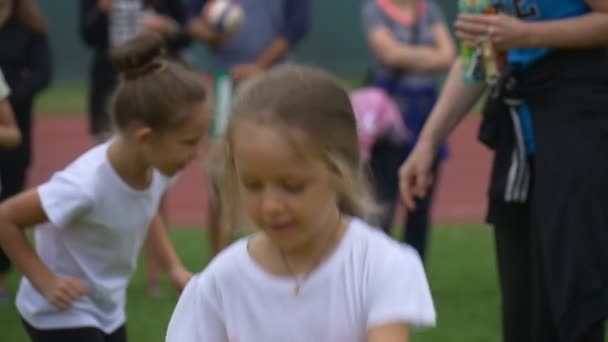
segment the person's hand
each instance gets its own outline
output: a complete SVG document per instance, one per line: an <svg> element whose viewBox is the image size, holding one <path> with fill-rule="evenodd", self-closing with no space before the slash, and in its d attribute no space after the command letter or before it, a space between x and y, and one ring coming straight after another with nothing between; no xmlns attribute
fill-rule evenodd
<svg viewBox="0 0 608 342"><path fill-rule="evenodd" d="M236 32L227 32L223 33L215 31L214 29L207 24L203 17L199 17L201 18L191 20L188 25L188 31L194 38L202 41L214 48L224 45L230 41L234 37Z"/></svg>
<svg viewBox="0 0 608 342"><path fill-rule="evenodd" d="M230 73L233 80L237 82L243 81L255 75L263 70L260 66L254 63L249 63L245 64L241 64L237 65L232 68Z"/></svg>
<svg viewBox="0 0 608 342"><path fill-rule="evenodd" d="M529 47L529 24L515 17L503 14L481 15L463 13L459 15L455 23L456 33L456 37L470 46L477 46L481 37L485 36L489 37L495 48L501 51L505 51L515 48L522 48Z"/></svg>
<svg viewBox="0 0 608 342"><path fill-rule="evenodd" d="M412 210L416 209L416 199L425 197L433 181L431 169L436 156L435 150L429 145L419 141L414 148L411 154L399 169L399 184L402 201L407 209Z"/></svg>
<svg viewBox="0 0 608 342"><path fill-rule="evenodd" d="M192 277L192 273L190 272L182 266L180 266L170 271L168 275L172 285L173 285L176 290L181 292L186 285Z"/></svg>
<svg viewBox="0 0 608 342"><path fill-rule="evenodd" d="M113 0L98 0L97 3L98 8L104 13L108 14L113 4Z"/></svg>
<svg viewBox="0 0 608 342"><path fill-rule="evenodd" d="M161 34L169 34L173 33L177 31L177 25L175 21L170 18L166 16L151 12L149 12L144 15L143 20L143 24L144 28L148 30L157 32Z"/></svg>
<svg viewBox="0 0 608 342"><path fill-rule="evenodd" d="M68 310L72 305L72 303L84 295L88 293L88 286L82 281L78 279L70 277L55 277L54 279L46 283L44 287L40 290L49 303L62 310Z"/></svg>

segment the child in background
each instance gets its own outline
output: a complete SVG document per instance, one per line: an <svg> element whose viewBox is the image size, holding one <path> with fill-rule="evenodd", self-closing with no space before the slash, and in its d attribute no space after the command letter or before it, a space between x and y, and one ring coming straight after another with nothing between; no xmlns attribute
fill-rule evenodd
<svg viewBox="0 0 608 342"><path fill-rule="evenodd" d="M30 338L35 341L126 341L125 315L126 289L136 266L141 247L147 235L158 253L160 263L177 289L181 290L191 275L184 267L173 249L158 213L160 199L173 182L177 173L196 157L200 141L207 129L208 114L205 109L206 94L199 75L165 58L162 37L150 33L139 36L112 54L113 65L121 72L121 80L114 94L111 106L117 133L111 140L88 151L42 185L10 199L0 205L0 243L17 267L24 275L17 296L16 304ZM35 250L30 246L24 231L29 227L35 227Z"/></svg>
<svg viewBox="0 0 608 342"><path fill-rule="evenodd" d="M373 148L376 142L383 140L387 140L399 144L406 143L411 136L402 119L402 115L396 103L383 89L376 87L365 87L354 90L350 94L351 102L357 122L357 131L360 148L361 159L365 163L369 162Z"/></svg>
<svg viewBox="0 0 608 342"><path fill-rule="evenodd" d="M223 219L229 230L239 226L239 213L244 213L259 232L234 243L219 254L202 273L193 278L184 291L169 323L166 342L212 341L408 341L411 326L434 325L435 311L422 263L414 249L399 244L366 222L374 212L374 201L369 193L359 154L355 118L347 92L329 75L312 68L284 64L244 83L237 93L224 146L225 173L221 183Z"/></svg>

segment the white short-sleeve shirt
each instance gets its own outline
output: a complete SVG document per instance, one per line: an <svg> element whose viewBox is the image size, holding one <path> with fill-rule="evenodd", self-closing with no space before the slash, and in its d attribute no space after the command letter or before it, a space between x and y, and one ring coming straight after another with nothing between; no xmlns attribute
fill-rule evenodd
<svg viewBox="0 0 608 342"><path fill-rule="evenodd" d="M204 271L193 278L182 294L171 319L166 337L166 342L223 341L306 342L365 341L370 328L388 323L405 322L413 326L431 326L435 324L436 315L428 283L420 258L413 248L399 244L359 219L352 219L347 232L334 253L314 272L302 286L298 296L293 295L294 282L291 278L274 276L263 270L250 256L247 250L247 239L240 240L219 255Z"/></svg>
<svg viewBox="0 0 608 342"><path fill-rule="evenodd" d="M131 276L135 269L138 255L152 220L157 213L161 198L173 180L155 171L151 185L145 190L134 190L117 175L106 154L111 141L88 151L63 170L57 173L47 182L37 188L44 210L50 221L35 228L35 245L37 253L50 269L58 275L75 277L86 282L90 290L89 294L76 301L71 309L62 311L49 304L25 277L21 281L16 300L18 311L29 324L40 329L65 328L86 326L98 328L109 334L125 323L125 305L126 289Z"/></svg>

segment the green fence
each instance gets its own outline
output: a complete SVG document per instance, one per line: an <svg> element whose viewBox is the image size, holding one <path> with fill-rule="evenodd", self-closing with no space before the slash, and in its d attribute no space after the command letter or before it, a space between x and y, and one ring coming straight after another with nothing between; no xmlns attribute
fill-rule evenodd
<svg viewBox="0 0 608 342"><path fill-rule="evenodd" d="M369 63L369 57L360 25L360 9L362 2L371 0L313 0L313 23L311 31L305 42L298 48L298 60L325 68L340 75L348 77L357 77L362 74ZM78 32L78 0L39 0L50 26L51 40L55 69L55 81L59 82L68 81L86 80L90 51L83 45ZM443 9L451 25L454 18L457 0L436 0ZM192 52L193 60L200 61L204 56L204 50L199 47L194 47Z"/></svg>

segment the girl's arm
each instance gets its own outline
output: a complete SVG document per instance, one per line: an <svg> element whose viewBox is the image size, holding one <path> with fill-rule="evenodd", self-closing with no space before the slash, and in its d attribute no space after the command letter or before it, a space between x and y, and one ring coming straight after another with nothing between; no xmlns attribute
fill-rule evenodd
<svg viewBox="0 0 608 342"><path fill-rule="evenodd" d="M168 274L173 285L180 291L183 289L192 276L192 275L183 265L175 251L168 236L166 227L160 215L157 215L153 220L151 224L148 239L154 254L156 255L163 270Z"/></svg>
<svg viewBox="0 0 608 342"><path fill-rule="evenodd" d="M369 342L409 342L410 330L409 325L405 323L394 323L392 324L388 324L370 329L367 340Z"/></svg>
<svg viewBox="0 0 608 342"><path fill-rule="evenodd" d="M4 99L0 100L0 148L12 148L18 146L21 142L21 134L19 129L16 124L13 111L8 99Z"/></svg>
<svg viewBox="0 0 608 342"><path fill-rule="evenodd" d="M434 72L444 70L450 67L454 60L456 53L455 45L448 29L444 23L438 22L433 27L433 32L436 39L436 46L424 46L408 44L398 41L387 27L383 26L379 26L371 30L368 35L368 39L370 47L376 56L386 65L392 68L426 72Z"/></svg>
<svg viewBox="0 0 608 342"><path fill-rule="evenodd" d="M16 266L42 295L52 304L61 309L66 309L70 307L72 302L87 293L87 286L80 280L68 277L58 277L47 267L37 254L25 234L26 229L49 220L42 206L39 194L35 188L7 200L0 205L0 245L10 259L14 262Z"/></svg>

